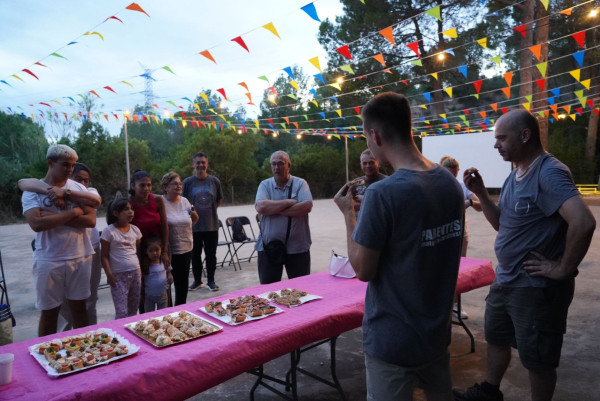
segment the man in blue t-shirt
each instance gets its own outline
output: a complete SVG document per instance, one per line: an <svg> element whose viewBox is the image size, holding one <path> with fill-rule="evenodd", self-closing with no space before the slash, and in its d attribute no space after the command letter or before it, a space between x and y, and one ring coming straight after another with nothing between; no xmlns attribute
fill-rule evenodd
<svg viewBox="0 0 600 401"><path fill-rule="evenodd" d="M583 201L567 167L551 155L545 152L540 140L539 127L536 117L524 110L514 110L500 117L495 126L495 146L504 160L513 162L516 166L503 185L498 205L491 200L477 169L467 169L464 174L465 185L479 197L484 214L494 229L498 231L495 246L498 263L495 280L486 299L485 330L487 345L487 379L463 391L454 390L456 400L481 400L502 401L504 396L498 388L511 359L511 346L517 348L521 362L528 371L533 400L552 400L556 382L556 369L559 363L568 310L574 291L574 278L578 273L577 267L587 252L595 227L595 219Z"/></svg>
<svg viewBox="0 0 600 401"><path fill-rule="evenodd" d="M452 385L447 348L450 342L451 313L460 259L464 209L463 195L457 180L445 169L425 158L418 149L412 137L410 106L405 96L389 92L375 96L362 109L363 127L369 149L377 160L392 166L395 172L386 179L374 183L366 189L357 223L351 184L347 184L335 195L335 201L345 217L349 259L359 279L368 282L363 323L363 347L365 355L368 400L412 400L414 387L424 388L429 400L452 400Z"/></svg>

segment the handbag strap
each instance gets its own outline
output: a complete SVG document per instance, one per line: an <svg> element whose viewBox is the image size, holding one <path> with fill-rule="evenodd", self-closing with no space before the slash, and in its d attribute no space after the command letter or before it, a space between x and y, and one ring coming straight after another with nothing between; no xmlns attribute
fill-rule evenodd
<svg viewBox="0 0 600 401"><path fill-rule="evenodd" d="M287 244L289 237L291 229L291 216L288 216L288 221L286 235L285 244L287 247ZM293 177L290 177L290 181L291 181L288 193L288 199L292 199L291 198L293 183Z"/></svg>

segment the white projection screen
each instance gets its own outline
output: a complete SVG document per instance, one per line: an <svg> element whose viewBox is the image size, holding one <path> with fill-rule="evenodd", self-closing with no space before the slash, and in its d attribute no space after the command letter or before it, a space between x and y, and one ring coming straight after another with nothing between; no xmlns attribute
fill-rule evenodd
<svg viewBox="0 0 600 401"><path fill-rule="evenodd" d="M460 170L457 177L462 178L464 169L471 167L477 168L482 176L486 187L491 188L501 188L506 178L509 174L511 170L511 162L505 162L494 147L495 140L493 131L481 133L450 135L428 136L422 137L422 151L425 157L434 162L438 163L443 156L448 155L453 157L459 162Z"/></svg>

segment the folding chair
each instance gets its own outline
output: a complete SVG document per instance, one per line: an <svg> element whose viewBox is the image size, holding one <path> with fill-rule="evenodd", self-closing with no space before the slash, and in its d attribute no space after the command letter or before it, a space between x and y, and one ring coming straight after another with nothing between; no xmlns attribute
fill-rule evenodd
<svg viewBox="0 0 600 401"><path fill-rule="evenodd" d="M5 276L2 259L1 252L0 250L0 289L1 293L0 298L0 304L10 304L9 301L6 282Z"/></svg>
<svg viewBox="0 0 600 401"><path fill-rule="evenodd" d="M256 244L257 239L249 219L245 216L238 216L234 217L230 217L226 219L226 223L233 248L233 254L241 270L241 265L239 260L238 251L241 247L247 244ZM255 253L255 249L253 248L252 252L248 258L248 262L250 262ZM251 237L247 235L246 226L250 228Z"/></svg>
<svg viewBox="0 0 600 401"><path fill-rule="evenodd" d="M226 259L230 255L229 265L234 264L234 270L237 271L236 265L231 248L232 242L228 237L224 227L221 220L219 218L219 231L221 231L224 238L224 240L217 243L217 247L222 246L227 246L227 251L223 259L220 264L221 268L223 267ZM241 271L241 264L240 269Z"/></svg>

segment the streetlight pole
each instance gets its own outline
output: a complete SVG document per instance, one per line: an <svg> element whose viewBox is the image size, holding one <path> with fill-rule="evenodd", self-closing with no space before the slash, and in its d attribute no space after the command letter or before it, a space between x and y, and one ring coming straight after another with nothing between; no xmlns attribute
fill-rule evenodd
<svg viewBox="0 0 600 401"><path fill-rule="evenodd" d="M130 188L130 168L129 161L128 140L127 123L129 116L129 112L126 111L124 114L124 130L125 150L126 172L126 180L127 180L126 184L127 192L129 192Z"/></svg>
<svg viewBox="0 0 600 401"><path fill-rule="evenodd" d="M349 182L349 164L348 145L348 136L346 135L344 136L345 140L345 153L346 171L346 182Z"/></svg>

